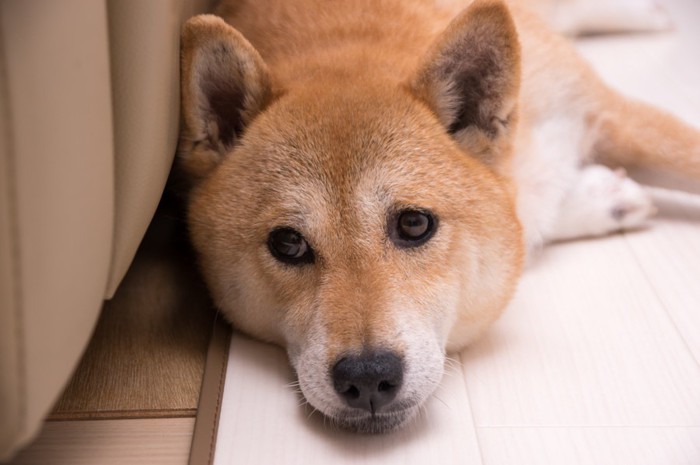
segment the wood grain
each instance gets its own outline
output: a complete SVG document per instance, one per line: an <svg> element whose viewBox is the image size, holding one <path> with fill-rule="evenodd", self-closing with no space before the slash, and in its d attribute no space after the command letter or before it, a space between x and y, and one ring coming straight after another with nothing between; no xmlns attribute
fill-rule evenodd
<svg viewBox="0 0 700 465"><path fill-rule="evenodd" d="M198 408L189 461L190 465L212 465L217 437L221 406L223 399L224 384L228 359L232 328L221 319L217 318L208 349L206 363Z"/></svg>
<svg viewBox="0 0 700 465"><path fill-rule="evenodd" d="M34 444L20 453L9 465L144 465L186 465L188 457L190 440L194 424L194 418L169 419L90 420L86 421L59 421L47 423Z"/></svg>
<svg viewBox="0 0 700 465"><path fill-rule="evenodd" d="M655 224L654 235L628 235L625 240L635 256L651 287L668 314L676 329L688 347L698 364L700 364L700 287L698 283L700 279L700 201L675 193L658 190L655 194L656 203L660 207L663 220Z"/></svg>
<svg viewBox="0 0 700 465"><path fill-rule="evenodd" d="M473 408L475 422L479 426L621 425L700 426L700 368L693 358L622 236L599 240L578 242L550 247L536 265L526 272L512 305L487 335L464 353L466 380ZM654 228L637 234L655 236ZM678 309L687 312L688 307Z"/></svg>
<svg viewBox="0 0 700 465"><path fill-rule="evenodd" d="M105 304L91 341L74 375L55 407L50 420L110 418L142 418L195 416L209 338L213 324L214 314L203 285L194 269L187 243L182 240L182 226L178 220L178 210L172 204L163 204L160 209L131 267L113 299Z"/></svg>
<svg viewBox="0 0 700 465"><path fill-rule="evenodd" d="M339 431L302 407L302 400L289 383L294 380L286 355L281 349L234 334L231 347L214 464L270 464L277 463L306 465L316 463L349 464L425 464L428 457L432 463L480 463L480 455L465 388L459 366L451 368L441 387L415 422L395 434L368 436Z"/></svg>
<svg viewBox="0 0 700 465"><path fill-rule="evenodd" d="M619 427L576 428L572 427L535 428L479 428L479 437L485 464L494 465L687 465L697 465L700 454L700 427L667 428Z"/></svg>

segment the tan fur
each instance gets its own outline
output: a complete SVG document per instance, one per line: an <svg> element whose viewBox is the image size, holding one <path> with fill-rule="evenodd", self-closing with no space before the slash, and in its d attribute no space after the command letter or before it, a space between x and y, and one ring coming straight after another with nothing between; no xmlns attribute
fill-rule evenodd
<svg viewBox="0 0 700 465"><path fill-rule="evenodd" d="M405 422L432 391L441 377L445 350L457 350L472 340L500 315L515 290L528 246L556 223L549 212L537 208L550 180L528 176L528 170L539 172L538 130L558 118L569 123L578 138L570 143L578 158L565 158L561 171L574 177L581 164L598 156L611 162L669 167L700 179L699 133L668 116L626 100L606 88L564 40L550 33L536 17L514 4L510 9L499 0L448 3L423 0L365 0L334 2L315 0L244 0L223 3L218 12L233 28L214 16L199 16L186 23L183 34L183 121L179 165L191 180L188 215L192 240L200 259L201 268L217 305L240 330L286 347L308 402L341 424L361 431L385 431ZM376 349L389 350L402 356L406 377L395 410L362 414L345 406L335 394L327 373L340 358ZM391 243L392 215L403 209L429 210L439 220L436 235L420 247L405 249ZM268 235L277 227L291 227L301 233L315 252L315 262L301 266L282 265L268 251ZM548 202L558 208L566 194L555 189ZM649 118L660 123L648 134Z"/></svg>

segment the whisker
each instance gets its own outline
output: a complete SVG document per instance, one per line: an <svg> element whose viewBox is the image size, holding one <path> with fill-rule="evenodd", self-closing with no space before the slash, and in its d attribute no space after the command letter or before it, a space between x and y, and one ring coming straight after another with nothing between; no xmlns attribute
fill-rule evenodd
<svg viewBox="0 0 700 465"><path fill-rule="evenodd" d="M461 362L455 359L448 356L446 357L445 358L445 364L446 368L453 369L461 368L462 365Z"/></svg>
<svg viewBox="0 0 700 465"><path fill-rule="evenodd" d="M415 416L413 420L413 426L418 425L419 422L424 419L427 421L429 416L428 409L425 404L420 404L418 407L418 412Z"/></svg>
<svg viewBox="0 0 700 465"><path fill-rule="evenodd" d="M433 394L433 397L437 400L447 408L450 409L450 408L449 404L437 395L435 394Z"/></svg>
<svg viewBox="0 0 700 465"><path fill-rule="evenodd" d="M311 418L318 410L312 406L307 401L306 404L307 405L311 406L311 408L309 413L307 416L307 420L311 419Z"/></svg>

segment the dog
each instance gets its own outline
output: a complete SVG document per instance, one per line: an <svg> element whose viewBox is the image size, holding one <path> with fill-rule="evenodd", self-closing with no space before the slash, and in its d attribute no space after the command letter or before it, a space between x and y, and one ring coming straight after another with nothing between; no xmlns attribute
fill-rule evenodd
<svg viewBox="0 0 700 465"><path fill-rule="evenodd" d="M241 0L222 3L217 14L193 17L184 26L182 36L182 126L177 165L188 181L187 222L202 273L216 305L235 327L259 339L285 347L307 402L337 425L357 432L378 433L395 430L412 418L441 381L446 353L464 348L495 321L511 299L525 263L545 242L603 235L644 225L655 209L645 191L617 167L661 172L668 183L696 189L700 178L700 132L657 109L626 98L606 87L567 42L521 4L496 0L455 1L401 0Z"/></svg>

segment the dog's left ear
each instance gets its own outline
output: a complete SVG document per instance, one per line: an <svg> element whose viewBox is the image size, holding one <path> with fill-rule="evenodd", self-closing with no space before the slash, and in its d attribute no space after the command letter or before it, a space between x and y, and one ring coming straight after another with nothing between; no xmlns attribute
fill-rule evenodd
<svg viewBox="0 0 700 465"><path fill-rule="evenodd" d="M515 25L505 4L498 0L477 0L451 22L447 29L430 48L411 83L412 91L433 110L448 132L469 152L488 165L494 165L511 144L517 117L517 103L520 84L520 47Z"/></svg>
<svg viewBox="0 0 700 465"><path fill-rule="evenodd" d="M180 164L192 182L203 177L225 157L239 142L246 127L269 103L272 97L270 76L266 65L257 51L240 33L215 15L199 15L188 20L183 27L181 39L181 101L182 116L179 155Z"/></svg>

